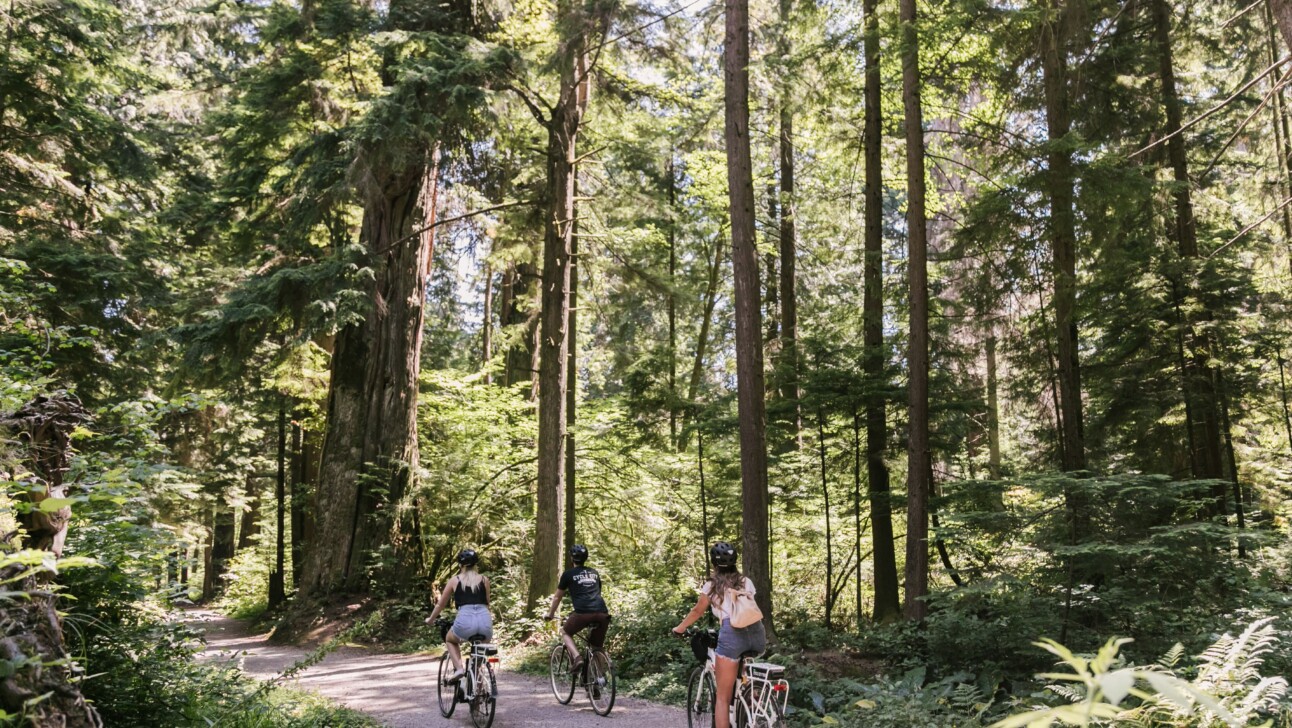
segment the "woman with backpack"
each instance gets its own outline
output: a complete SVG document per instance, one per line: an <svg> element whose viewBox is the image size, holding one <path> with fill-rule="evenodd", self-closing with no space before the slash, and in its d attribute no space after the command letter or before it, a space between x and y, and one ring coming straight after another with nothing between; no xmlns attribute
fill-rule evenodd
<svg viewBox="0 0 1292 728"><path fill-rule="evenodd" d="M729 709L737 678L740 659L746 654L763 652L766 648L766 636L760 612L752 623L742 627L733 626L753 617L743 612L757 609L753 606L754 586L751 580L741 574L736 567L737 555L733 546L726 542L717 542L711 548L709 554L713 569L709 579L698 588L699 597L695 605L672 633L679 637L709 609L720 624L718 643L715 649L716 694L714 714L716 728L730 728Z"/></svg>

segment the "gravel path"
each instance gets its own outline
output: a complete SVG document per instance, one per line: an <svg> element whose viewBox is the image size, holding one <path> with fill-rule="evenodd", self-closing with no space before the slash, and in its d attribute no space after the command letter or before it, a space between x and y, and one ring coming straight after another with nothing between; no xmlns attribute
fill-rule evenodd
<svg viewBox="0 0 1292 728"><path fill-rule="evenodd" d="M293 683L297 687L326 696L350 708L368 714L391 728L459 728L472 725L465 705L460 705L452 720L441 718L436 701L436 674L438 656L385 654L357 647L342 647L298 676ZM610 717L595 716L581 691L567 707L556 703L545 680L504 670L497 673L499 697L494 728L530 727L537 728L608 728L616 724L638 728L676 728L687 724L684 710L619 695ZM309 653L303 647L270 645L265 634L253 634L244 622L208 611L192 610L187 619L207 633L206 659L237 659L245 673L261 679L273 677Z"/></svg>

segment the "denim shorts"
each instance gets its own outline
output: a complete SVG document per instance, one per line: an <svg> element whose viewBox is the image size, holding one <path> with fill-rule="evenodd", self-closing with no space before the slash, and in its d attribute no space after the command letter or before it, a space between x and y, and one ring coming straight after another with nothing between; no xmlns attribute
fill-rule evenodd
<svg viewBox="0 0 1292 728"><path fill-rule="evenodd" d="M745 652L762 653L766 648L766 639L764 626L761 621L744 628L736 628L731 626L729 619L723 619L721 625L718 636L718 643L715 651L717 655L738 661Z"/></svg>
<svg viewBox="0 0 1292 728"><path fill-rule="evenodd" d="M481 604L469 604L459 608L451 630L460 640L464 642L473 637L482 636L484 641L491 640L493 635L491 615L488 606Z"/></svg>

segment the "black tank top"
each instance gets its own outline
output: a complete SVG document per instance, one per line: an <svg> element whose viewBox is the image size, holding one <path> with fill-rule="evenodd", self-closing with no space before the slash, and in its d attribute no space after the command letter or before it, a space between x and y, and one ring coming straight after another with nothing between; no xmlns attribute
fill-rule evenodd
<svg viewBox="0 0 1292 728"><path fill-rule="evenodd" d="M486 588L482 580L478 588L474 590L466 588L459 579L455 586L454 595L455 608L460 608L464 606L477 604L484 605L488 605L488 598Z"/></svg>

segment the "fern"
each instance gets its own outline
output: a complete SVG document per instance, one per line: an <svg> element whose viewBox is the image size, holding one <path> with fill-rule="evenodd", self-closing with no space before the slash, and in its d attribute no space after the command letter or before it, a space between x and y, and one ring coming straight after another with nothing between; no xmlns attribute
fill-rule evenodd
<svg viewBox="0 0 1292 728"><path fill-rule="evenodd" d="M1197 658L1197 677L1188 682L1175 673L1184 653L1178 644L1153 666L1144 668L1130 667L1115 669L1117 652L1125 640L1110 640L1094 659L1078 656L1052 641L1038 643L1070 668L1072 673L1049 673L1041 676L1057 682L1046 689L1068 702L1057 707L1037 709L1002 720L992 728L1046 728L1054 724L1089 726L1113 725L1152 728L1163 726L1226 726L1238 728L1279 715L1286 724L1288 684L1284 677L1260 675L1266 656L1277 649L1279 640L1272 617L1254 621L1236 637L1226 632ZM1123 708L1121 704L1133 697L1139 703Z"/></svg>

